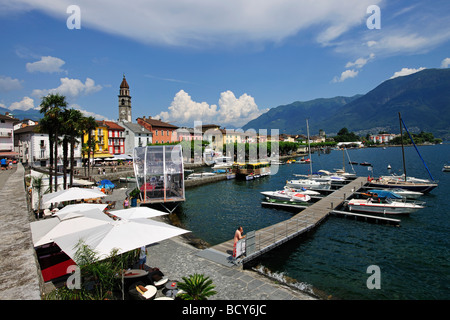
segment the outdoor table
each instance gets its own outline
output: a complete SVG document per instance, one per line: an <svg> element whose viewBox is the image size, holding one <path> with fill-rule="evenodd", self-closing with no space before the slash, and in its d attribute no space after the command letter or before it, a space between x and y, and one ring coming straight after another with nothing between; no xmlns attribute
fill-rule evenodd
<svg viewBox="0 0 450 320"><path fill-rule="evenodd" d="M147 275L148 273L147 271L140 269L131 269L126 271L125 270L124 277L126 279L139 278Z"/></svg>
<svg viewBox="0 0 450 320"><path fill-rule="evenodd" d="M168 297L175 297L178 292L177 283L176 281L168 281L165 285L165 287L167 290L165 294Z"/></svg>

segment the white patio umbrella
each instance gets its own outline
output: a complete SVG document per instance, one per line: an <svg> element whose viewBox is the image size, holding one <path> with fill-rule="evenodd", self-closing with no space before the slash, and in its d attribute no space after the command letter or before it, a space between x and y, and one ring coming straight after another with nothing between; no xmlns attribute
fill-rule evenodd
<svg viewBox="0 0 450 320"><path fill-rule="evenodd" d="M100 260L107 258L113 249L118 249L118 254L124 253L144 246L186 233L191 231L183 229L164 223L148 219L139 219L129 220L123 219L78 232L54 238L54 242L71 258L76 262L76 258L77 244L81 241L97 253L97 258Z"/></svg>
<svg viewBox="0 0 450 320"><path fill-rule="evenodd" d="M52 193L43 195L43 205L47 204L66 201L86 199L103 197L108 196L98 189L82 188L74 187L68 189L59 191Z"/></svg>
<svg viewBox="0 0 450 320"><path fill-rule="evenodd" d="M77 212L81 213L92 210L93 209L98 209L102 211L109 205L107 204L99 204L85 203L82 203L78 204L73 204L67 205L54 214L53 215L62 219L67 215L70 213Z"/></svg>
<svg viewBox="0 0 450 320"><path fill-rule="evenodd" d="M147 207L141 206L143 207L134 207L127 209L123 209L119 210L109 211L109 213L123 219L129 219L150 218L168 214L168 212L165 212L154 209Z"/></svg>
<svg viewBox="0 0 450 320"><path fill-rule="evenodd" d="M33 243L35 247L54 242L54 238L79 232L86 229L91 229L98 226L107 224L114 221L110 218L99 209L91 209L93 210L86 211L82 213L78 212L69 212L64 217L60 217L37 221L30 223Z"/></svg>

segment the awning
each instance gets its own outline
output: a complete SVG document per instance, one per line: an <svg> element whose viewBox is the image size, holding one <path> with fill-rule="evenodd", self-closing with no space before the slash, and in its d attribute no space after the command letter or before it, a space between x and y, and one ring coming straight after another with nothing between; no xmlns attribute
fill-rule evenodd
<svg viewBox="0 0 450 320"><path fill-rule="evenodd" d="M18 157L19 154L17 152L9 151L0 151L0 157L14 157L12 158Z"/></svg>

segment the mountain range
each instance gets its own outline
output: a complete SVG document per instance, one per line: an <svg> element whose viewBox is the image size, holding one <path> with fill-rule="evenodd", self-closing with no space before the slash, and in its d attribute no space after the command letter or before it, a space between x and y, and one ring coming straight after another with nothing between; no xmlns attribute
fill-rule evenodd
<svg viewBox="0 0 450 320"><path fill-rule="evenodd" d="M363 95L356 95L352 97L340 97L317 99L303 102L297 101L287 105L283 105L273 108L245 125L242 129L279 129L279 133L296 134L306 134L306 118L309 122L310 135L317 135L320 130L324 130L327 136L333 136L341 129L345 127L350 131L360 135L385 131L389 133L400 133L398 114L400 111L403 121L411 132L432 132L436 138L450 139L450 69L426 69L410 75L393 78L385 81L369 92Z"/></svg>
<svg viewBox="0 0 450 320"><path fill-rule="evenodd" d="M398 115L399 111L406 125L411 132L417 133L421 131L430 132L436 137L446 140L450 140L450 68L446 69L426 69L407 76L403 76L387 80L382 83L364 95L360 94L350 97L341 96L330 98L320 98L308 101L297 101L287 105L281 105L271 109L257 118L247 123L242 129L255 129L258 133L258 129L267 129L269 134L271 129L279 129L279 133L296 134L306 134L306 118L309 122L310 135L317 135L320 130L324 130L328 137L336 135L339 130L345 127L351 132L361 135L383 131L390 133L400 133ZM42 116L38 110L31 109L26 111L16 110L12 112L15 118L39 120ZM11 111L0 107L0 113Z"/></svg>

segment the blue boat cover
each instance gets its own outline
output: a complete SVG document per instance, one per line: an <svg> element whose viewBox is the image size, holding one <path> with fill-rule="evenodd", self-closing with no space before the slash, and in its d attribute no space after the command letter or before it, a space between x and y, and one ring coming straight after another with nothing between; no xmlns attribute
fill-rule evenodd
<svg viewBox="0 0 450 320"><path fill-rule="evenodd" d="M379 198L385 198L398 199L402 199L402 196L399 195L391 191L385 190L369 190L368 192L372 193L376 193Z"/></svg>

